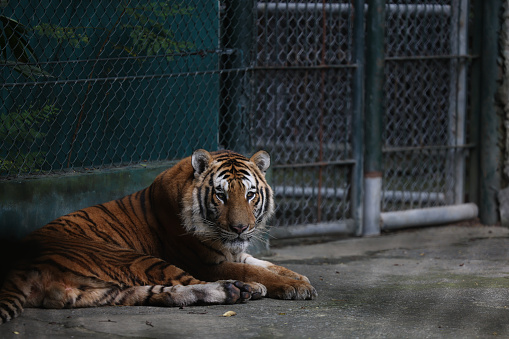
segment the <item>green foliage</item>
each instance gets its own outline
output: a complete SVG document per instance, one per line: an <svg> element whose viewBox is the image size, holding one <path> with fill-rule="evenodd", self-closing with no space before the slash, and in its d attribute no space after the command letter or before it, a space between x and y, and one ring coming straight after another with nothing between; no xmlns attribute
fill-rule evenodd
<svg viewBox="0 0 509 339"><path fill-rule="evenodd" d="M126 51L129 55L136 56L141 54L149 56L153 55L178 53L194 48L195 44L185 41L178 41L171 29L165 27L165 23L169 22L171 17L192 15L195 8L177 3L170 3L166 1L149 2L144 5L129 7L126 3L117 7L129 18L128 23L119 26L124 30L128 30L131 44L126 46L118 45L113 46ZM45 23L29 28L12 18L0 15L0 45L1 57L0 62L13 69L25 77L35 81L39 77L51 77L51 74L36 66L38 59L29 43L28 34L33 31L39 35L54 39L60 44L67 43L76 48L89 43L90 37L85 31L91 27L68 27ZM172 59L169 55L166 60L170 61Z"/></svg>
<svg viewBox="0 0 509 339"><path fill-rule="evenodd" d="M143 54L148 56L160 54L169 54L182 52L194 48L195 44L185 41L177 41L173 32L169 28L165 28L164 23L170 22L169 18L177 16L190 16L196 8L189 6L185 6L178 4L169 4L166 2L150 2L143 6L129 7L120 7L129 17L133 19L134 23L123 24L121 28L131 30L130 35L132 46L120 46L131 55L136 56ZM173 60L169 55L166 60Z"/></svg>
<svg viewBox="0 0 509 339"><path fill-rule="evenodd" d="M41 108L36 108L31 104L28 109L23 110L19 109L9 113L0 115L0 139L4 141L2 150L0 153L0 173L24 172L35 171L43 165L46 153L42 151L31 151L38 146L47 133L43 131L44 123L49 123L53 121L60 110L52 105L45 105Z"/></svg>
<svg viewBox="0 0 509 339"><path fill-rule="evenodd" d="M88 44L89 38L86 32L79 33L86 29L82 27L66 27L58 26L47 23L42 23L33 28L36 33L43 36L56 39L59 44L66 42L75 48L79 48L83 44Z"/></svg>
<svg viewBox="0 0 509 339"><path fill-rule="evenodd" d="M29 42L33 33L55 40L59 44L67 44L76 49L90 43L92 37L87 33L91 30L101 30L108 33L101 48L107 45L111 48L120 49L132 56L166 55L168 61L172 60L171 54L188 51L196 47L194 43L186 41L179 41L169 24L177 17L190 16L197 8L185 5L185 0L179 1L168 0L154 1L147 0L143 5L130 6L131 1L122 1L117 8L120 16L116 22L108 27L84 27L62 26L46 23L41 23L35 26L26 26L10 17L0 15L0 62L25 77L34 81L39 77L52 77L49 73L37 66L39 60ZM43 139L47 136L43 129L59 114L59 109L51 105L44 105L41 109L30 105L26 110L19 109L0 116L0 173L33 172L41 168L45 160L45 152L41 151ZM112 33L118 33L129 40L123 45L110 38ZM5 6L5 2L0 0L0 8Z"/></svg>

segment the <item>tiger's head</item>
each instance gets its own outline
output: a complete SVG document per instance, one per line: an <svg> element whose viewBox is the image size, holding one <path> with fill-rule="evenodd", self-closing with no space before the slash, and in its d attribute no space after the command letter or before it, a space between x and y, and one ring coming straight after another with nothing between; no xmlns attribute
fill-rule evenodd
<svg viewBox="0 0 509 339"><path fill-rule="evenodd" d="M191 161L194 173L194 183L192 193L192 205L184 208L182 216L187 231L192 233L202 241L235 254L246 250L250 240L258 237L265 227L267 221L273 213L274 207L272 190L265 180L265 173L270 164L270 155L264 151L259 151L249 159L239 154L229 151L221 151L213 154L201 149L195 151L191 157Z"/></svg>

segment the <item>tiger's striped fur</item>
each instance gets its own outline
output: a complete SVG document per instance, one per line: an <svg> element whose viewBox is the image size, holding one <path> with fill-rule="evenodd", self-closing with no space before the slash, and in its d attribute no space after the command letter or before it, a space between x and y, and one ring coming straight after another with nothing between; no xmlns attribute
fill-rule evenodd
<svg viewBox="0 0 509 339"><path fill-rule="evenodd" d="M265 180L264 174L270 163L270 156L262 150L249 159L230 150L210 154L204 150L196 150L192 155L160 174L148 188L114 201L86 208L61 217L30 234L24 242L36 250L36 255L20 263L10 272L0 291L0 317L4 323L19 315L25 307L65 308L110 305L135 305L174 306L236 303L265 296L286 299L312 299L317 294L306 277L266 261L256 259L245 252L250 240L259 236L273 212L272 192Z"/></svg>

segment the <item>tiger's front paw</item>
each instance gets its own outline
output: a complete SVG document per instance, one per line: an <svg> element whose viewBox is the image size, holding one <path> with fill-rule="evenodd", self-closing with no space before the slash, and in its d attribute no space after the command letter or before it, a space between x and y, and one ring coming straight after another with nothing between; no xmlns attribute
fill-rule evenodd
<svg viewBox="0 0 509 339"><path fill-rule="evenodd" d="M303 280L284 279L279 283L272 286L268 289L268 296L272 298L280 299L299 300L308 300L316 298L318 294L315 288L309 283Z"/></svg>
<svg viewBox="0 0 509 339"><path fill-rule="evenodd" d="M276 265L272 265L266 268L269 269L269 270L281 276L286 277L297 280L300 280L305 282L310 283L309 279L305 276L295 272L291 270L281 266Z"/></svg>

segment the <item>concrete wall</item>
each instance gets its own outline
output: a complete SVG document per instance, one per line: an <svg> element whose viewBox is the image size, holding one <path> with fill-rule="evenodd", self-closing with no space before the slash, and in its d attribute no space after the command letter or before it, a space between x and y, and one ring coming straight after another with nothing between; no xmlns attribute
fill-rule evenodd
<svg viewBox="0 0 509 339"><path fill-rule="evenodd" d="M60 216L85 207L119 198L147 187L159 173L173 164L168 162L119 169L94 171L87 173L35 177L28 179L19 179L4 181L0 181L0 236L4 238L20 238Z"/></svg>
<svg viewBox="0 0 509 339"><path fill-rule="evenodd" d="M43 226L58 217L82 208L116 199L135 192L149 186L158 174L171 166L176 162L163 162L161 163L149 163L145 166L136 166L120 169L94 171L87 173L35 177L30 179L19 179L4 181L0 181L0 238L7 239L20 239L32 231ZM254 254L264 253L268 251L268 242L256 242L251 247L250 252Z"/></svg>

